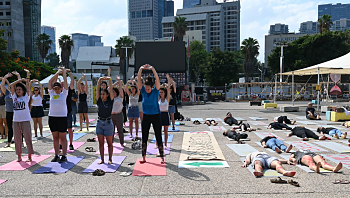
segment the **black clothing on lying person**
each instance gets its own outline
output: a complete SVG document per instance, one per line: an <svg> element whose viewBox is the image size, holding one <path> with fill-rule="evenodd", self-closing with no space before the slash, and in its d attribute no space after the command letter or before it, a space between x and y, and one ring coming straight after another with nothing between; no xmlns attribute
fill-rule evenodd
<svg viewBox="0 0 350 198"><path fill-rule="evenodd" d="M329 127L325 128L323 127L320 132L324 133L325 134L329 134L330 131L335 129L336 128Z"/></svg>
<svg viewBox="0 0 350 198"><path fill-rule="evenodd" d="M227 119L226 117L225 123L229 125L230 126L232 126L234 124L235 125L239 125L240 124L236 119L232 117L228 117Z"/></svg>
<svg viewBox="0 0 350 198"><path fill-rule="evenodd" d="M228 131L226 135L228 137L237 141L240 141L240 139L246 139L248 138L248 134L244 133L238 133L234 131ZM225 133L224 134L225 136Z"/></svg>
<svg viewBox="0 0 350 198"><path fill-rule="evenodd" d="M275 123L270 123L270 125L273 129L278 130L283 130L281 129L286 128L288 130L292 130L292 128L285 124L277 122L273 122Z"/></svg>
<svg viewBox="0 0 350 198"><path fill-rule="evenodd" d="M241 126L244 126L244 130L248 130L249 127L250 129L250 125L247 123L241 123L239 126L241 130Z"/></svg>
<svg viewBox="0 0 350 198"><path fill-rule="evenodd" d="M286 117L288 116L282 116L278 117L277 121L279 122L277 123L281 123L285 122L287 124L291 124L291 121Z"/></svg>
<svg viewBox="0 0 350 198"><path fill-rule="evenodd" d="M293 135L296 135L297 137L304 138L310 138L319 139L319 136L318 136L312 131L304 127L296 127L291 130Z"/></svg>
<svg viewBox="0 0 350 198"><path fill-rule="evenodd" d="M316 156L317 154L313 152L312 152L309 150L299 150L294 153L291 154L294 154L294 158L296 159L298 164L302 164L302 162L301 162L303 157L306 155L310 155L312 158Z"/></svg>

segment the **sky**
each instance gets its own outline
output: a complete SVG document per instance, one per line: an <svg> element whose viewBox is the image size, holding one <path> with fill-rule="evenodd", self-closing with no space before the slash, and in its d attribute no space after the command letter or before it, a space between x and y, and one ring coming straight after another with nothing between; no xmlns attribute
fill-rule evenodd
<svg viewBox="0 0 350 198"><path fill-rule="evenodd" d="M62 34L83 33L102 36L102 40L105 46L115 46L117 38L128 35L127 0L103 0L99 1L93 0L42 0L42 25L52 26L56 27L56 41ZM289 32L299 32L300 23L307 21L316 21L318 17L318 13L317 9L319 4L338 3L350 3L350 0L320 0L316 1L310 0L241 0L241 37L241 41L250 37L257 39L260 45L260 54L258 58L262 62L264 58L265 35L267 35L270 25L277 23L283 23L289 25ZM175 6L175 16L177 9L182 9L183 0L174 0ZM216 0L219 2L224 0Z"/></svg>

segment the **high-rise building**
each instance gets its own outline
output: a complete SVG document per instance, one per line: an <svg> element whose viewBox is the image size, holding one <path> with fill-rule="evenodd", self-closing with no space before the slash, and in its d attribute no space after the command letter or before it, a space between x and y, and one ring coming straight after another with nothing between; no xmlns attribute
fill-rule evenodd
<svg viewBox="0 0 350 198"><path fill-rule="evenodd" d="M333 21L333 25L331 29L333 31L341 31L350 30L350 19L344 19L346 18L338 20Z"/></svg>
<svg viewBox="0 0 350 198"><path fill-rule="evenodd" d="M103 46L103 44L101 41L101 36L91 35L79 33L73 33L72 36L73 44L74 44L71 55L71 61L76 61L76 60L78 56L79 49L80 47L95 46Z"/></svg>
<svg viewBox="0 0 350 198"><path fill-rule="evenodd" d="M332 20L334 21L339 20L344 18L349 19L350 19L350 4L344 4L338 3L336 4L326 4L318 5L318 18L321 18L322 16L327 14L328 15L332 16Z"/></svg>
<svg viewBox="0 0 350 198"><path fill-rule="evenodd" d="M288 25L278 23L274 25L270 25L269 35L278 34L284 34L289 33Z"/></svg>
<svg viewBox="0 0 350 198"><path fill-rule="evenodd" d="M240 1L236 1L223 3L216 3L215 0L202 0L200 5L193 8L181 9L177 10L177 16L185 17L187 22L188 31L197 30L202 30L202 42L206 47L207 51L210 51L216 48L220 48L222 51L227 50L232 51L239 50L240 46ZM163 27L163 38L171 38L174 36L174 32L173 27L174 17L164 17L162 21Z"/></svg>
<svg viewBox="0 0 350 198"><path fill-rule="evenodd" d="M41 26L41 34L45 33L45 34L49 35L51 40L52 40L52 44L50 45L51 47L48 52L48 54L55 53L56 51L56 29L55 27L47 26L43 26L45 25Z"/></svg>
<svg viewBox="0 0 350 198"><path fill-rule="evenodd" d="M199 5L201 4L201 0L183 0L183 9L190 8L192 8L196 6L194 5Z"/></svg>
<svg viewBox="0 0 350 198"><path fill-rule="evenodd" d="M300 24L300 28L299 30L300 34L314 34L318 33L318 22L308 21L307 22L303 22Z"/></svg>
<svg viewBox="0 0 350 198"><path fill-rule="evenodd" d="M174 16L174 1L172 0L166 0L165 3L165 17L170 16Z"/></svg>
<svg viewBox="0 0 350 198"><path fill-rule="evenodd" d="M40 59L39 53L37 48L35 44L35 38L40 34L41 18L41 0L9 0L5 1L0 1L0 23L1 29L5 31L1 37L8 41L7 46L7 51L10 52L14 50L19 51L21 56L29 57L32 60L39 61Z"/></svg>

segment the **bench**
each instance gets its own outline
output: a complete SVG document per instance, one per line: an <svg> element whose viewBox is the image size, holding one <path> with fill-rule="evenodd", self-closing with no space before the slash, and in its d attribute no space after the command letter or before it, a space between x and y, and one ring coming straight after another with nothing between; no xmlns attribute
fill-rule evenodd
<svg viewBox="0 0 350 198"><path fill-rule="evenodd" d="M277 108L277 103L264 103L264 108L267 109L265 108L269 107Z"/></svg>
<svg viewBox="0 0 350 198"><path fill-rule="evenodd" d="M261 101L251 101L249 102L250 106L254 105L261 106Z"/></svg>

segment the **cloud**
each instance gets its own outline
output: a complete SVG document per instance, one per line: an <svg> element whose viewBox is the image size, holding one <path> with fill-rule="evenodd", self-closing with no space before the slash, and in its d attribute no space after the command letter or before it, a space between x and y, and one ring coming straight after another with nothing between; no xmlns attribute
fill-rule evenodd
<svg viewBox="0 0 350 198"><path fill-rule="evenodd" d="M98 35L103 35L103 41L105 42L105 46L113 46L116 44L116 40L120 38L122 36L128 35L128 31L127 33L128 27L128 23L127 19L110 19L112 20L102 22L96 26L95 26L93 32L92 30L91 34Z"/></svg>

